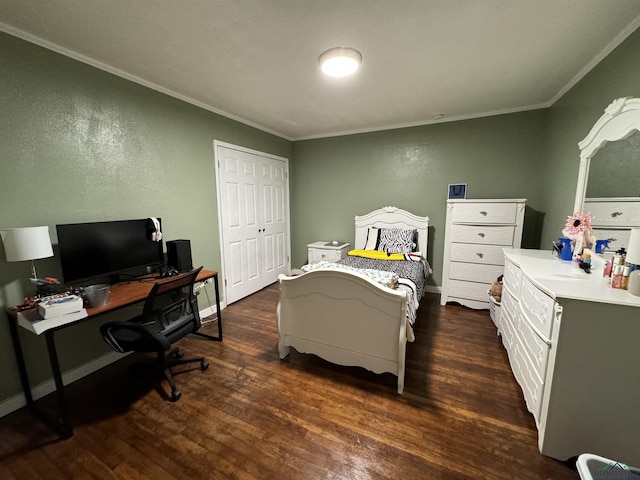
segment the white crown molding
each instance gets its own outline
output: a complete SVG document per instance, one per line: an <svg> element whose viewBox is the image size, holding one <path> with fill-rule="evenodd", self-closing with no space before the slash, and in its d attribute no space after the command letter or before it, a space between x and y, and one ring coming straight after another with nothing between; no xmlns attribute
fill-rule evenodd
<svg viewBox="0 0 640 480"><path fill-rule="evenodd" d="M199 101L173 91L141 78L118 69L110 65L101 62L23 31L15 28L4 23L0 22L0 30L6 33L78 61L151 89L219 115L241 123L248 126L287 140L292 141L292 139L281 133L272 130Z"/></svg>
<svg viewBox="0 0 640 480"><path fill-rule="evenodd" d="M640 16L638 16L621 32L590 62L574 77L551 99L550 104L551 106L557 101L574 86L594 68L640 26Z"/></svg>

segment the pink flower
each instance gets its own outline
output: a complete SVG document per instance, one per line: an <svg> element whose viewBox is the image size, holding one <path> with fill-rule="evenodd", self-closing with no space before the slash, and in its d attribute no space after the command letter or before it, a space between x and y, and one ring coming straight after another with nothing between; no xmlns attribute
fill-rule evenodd
<svg viewBox="0 0 640 480"><path fill-rule="evenodd" d="M589 212L583 215L579 212L575 212L573 215L568 217L565 226L565 230L568 234L575 235L579 234L585 231L591 229L591 221L593 217Z"/></svg>

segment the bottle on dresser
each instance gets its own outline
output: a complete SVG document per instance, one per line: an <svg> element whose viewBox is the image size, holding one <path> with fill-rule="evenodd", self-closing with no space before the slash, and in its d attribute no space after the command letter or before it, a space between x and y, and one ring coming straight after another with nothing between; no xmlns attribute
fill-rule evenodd
<svg viewBox="0 0 640 480"><path fill-rule="evenodd" d="M624 266L618 264L614 266L611 281L611 287L616 289L620 289L622 285L623 270Z"/></svg>

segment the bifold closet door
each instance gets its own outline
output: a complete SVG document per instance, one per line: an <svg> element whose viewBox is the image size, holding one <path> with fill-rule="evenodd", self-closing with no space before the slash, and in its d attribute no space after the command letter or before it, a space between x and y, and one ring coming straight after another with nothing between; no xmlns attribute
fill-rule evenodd
<svg viewBox="0 0 640 480"><path fill-rule="evenodd" d="M230 304L275 282L280 273L289 273L289 261L288 164L286 160L218 144L216 150L220 222L222 245L223 283L226 304Z"/></svg>

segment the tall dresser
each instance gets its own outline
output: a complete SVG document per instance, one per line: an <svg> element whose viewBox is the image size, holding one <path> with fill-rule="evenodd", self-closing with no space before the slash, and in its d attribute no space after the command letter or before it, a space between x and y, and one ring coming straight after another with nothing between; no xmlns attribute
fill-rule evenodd
<svg viewBox="0 0 640 480"><path fill-rule="evenodd" d="M526 199L466 199L464 200L448 200L447 205L442 284L441 305L451 302L456 302L474 309L489 309L488 291L492 283L503 273L504 267L503 247L519 248L521 244Z"/></svg>
<svg viewBox="0 0 640 480"><path fill-rule="evenodd" d="M533 416L538 430L538 443L541 453L564 461L585 452L595 452L599 455L632 465L640 465L640 449L637 442L640 429L640 409L637 402L640 397L640 297L631 295L627 290L609 288L602 278L604 260L594 257L591 275L578 268L577 262L563 261L551 255L551 251L516 249L505 249L505 269L500 320L502 339L515 378L522 390L525 404Z"/></svg>

